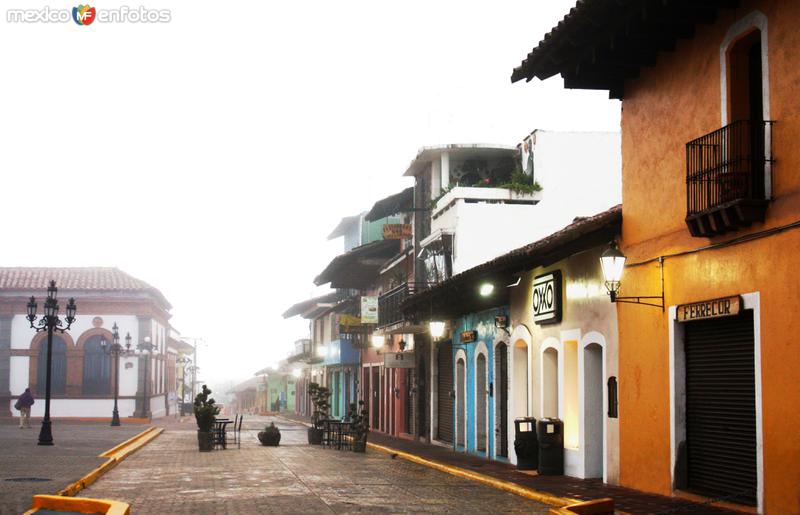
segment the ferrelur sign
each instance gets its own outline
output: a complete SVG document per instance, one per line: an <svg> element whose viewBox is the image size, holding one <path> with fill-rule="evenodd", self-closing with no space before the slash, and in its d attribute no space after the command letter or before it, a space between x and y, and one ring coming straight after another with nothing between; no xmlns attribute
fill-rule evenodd
<svg viewBox="0 0 800 515"><path fill-rule="evenodd" d="M681 305L677 306L677 320L683 322L715 318L739 315L742 305L741 296L734 296Z"/></svg>

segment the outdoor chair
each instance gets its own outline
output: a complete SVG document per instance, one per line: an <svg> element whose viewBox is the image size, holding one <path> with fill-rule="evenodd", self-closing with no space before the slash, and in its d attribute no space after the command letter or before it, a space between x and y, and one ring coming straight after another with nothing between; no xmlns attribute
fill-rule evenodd
<svg viewBox="0 0 800 515"><path fill-rule="evenodd" d="M241 448L241 430L243 419L243 414L239 415L238 423L235 423L234 427L234 431L237 445L238 448Z"/></svg>
<svg viewBox="0 0 800 515"><path fill-rule="evenodd" d="M215 422L213 434L214 440L214 447L215 449L219 447L223 449L227 448L227 425L233 422L229 419L216 419Z"/></svg>

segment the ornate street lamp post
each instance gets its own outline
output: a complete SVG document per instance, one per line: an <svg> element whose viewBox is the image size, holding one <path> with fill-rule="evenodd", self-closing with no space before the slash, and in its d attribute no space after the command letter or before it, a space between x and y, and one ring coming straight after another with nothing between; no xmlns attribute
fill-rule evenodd
<svg viewBox="0 0 800 515"><path fill-rule="evenodd" d="M63 333L70 328L75 319L76 309L74 298L70 298L67 305L65 319L67 326L62 328L62 321L58 316L59 307L57 300L57 289L55 280L51 280L47 292L47 297L44 307L44 316L35 324L37 305L35 297L31 296L27 306L27 317L31 326L36 332L47 331L46 383L45 398L45 411L38 442L39 445L53 445L50 415L51 381L52 351L52 338L54 329Z"/></svg>
<svg viewBox="0 0 800 515"><path fill-rule="evenodd" d="M123 349L119 342L120 338L116 321L113 326L113 342L109 345L105 339L101 340L101 346L105 352L109 353L113 356L114 362L114 374L115 378L114 393L114 406L112 416L111 426L120 426L120 422L118 410L119 375L119 356L128 354L130 352L131 338L129 332L125 338L127 351Z"/></svg>
<svg viewBox="0 0 800 515"><path fill-rule="evenodd" d="M186 388L186 373L189 368L192 361L190 357L183 355L176 359L176 363L181 367L182 374L181 375L181 403L183 404L186 400L185 394Z"/></svg>
<svg viewBox="0 0 800 515"><path fill-rule="evenodd" d="M144 356L145 360L144 379L144 386L143 390L144 394L144 400L142 408L142 414L144 418L150 418L150 408L149 389L150 377L149 364L152 353L155 347L152 343L150 336L145 336L142 342L138 343L136 347L139 355Z"/></svg>

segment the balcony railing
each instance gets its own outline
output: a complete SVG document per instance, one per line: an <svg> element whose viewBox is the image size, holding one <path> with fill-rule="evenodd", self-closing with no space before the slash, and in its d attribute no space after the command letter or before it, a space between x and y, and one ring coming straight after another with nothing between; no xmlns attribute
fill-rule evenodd
<svg viewBox="0 0 800 515"><path fill-rule="evenodd" d="M386 327L404 321L404 317L401 306L405 299L429 287L429 283L419 283L409 282L396 287L383 294L379 297L378 306L379 316L378 323L378 327Z"/></svg>
<svg viewBox="0 0 800 515"><path fill-rule="evenodd" d="M755 221L762 221L766 205L765 183L770 171L772 121L752 122L748 120L740 120L687 143L686 148L687 170L687 214L686 221L693 236L711 236L749 225Z"/></svg>

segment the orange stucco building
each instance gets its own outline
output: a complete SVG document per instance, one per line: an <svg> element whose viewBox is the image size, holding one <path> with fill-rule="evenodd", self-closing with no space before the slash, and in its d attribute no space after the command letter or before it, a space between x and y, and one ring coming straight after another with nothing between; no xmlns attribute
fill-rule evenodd
<svg viewBox="0 0 800 515"><path fill-rule="evenodd" d="M628 259L618 295L661 295L663 274L664 309L618 303L619 349L620 480L623 485L661 494L694 496L748 506L765 513L800 513L800 442L795 436L800 420L799 354L793 338L800 330L797 266L800 247L800 147L792 141L799 134L800 52L800 1L609 2L586 0L574 8L513 73L512 81L562 75L566 87L609 90L612 97L622 99L623 224L620 248Z"/></svg>

